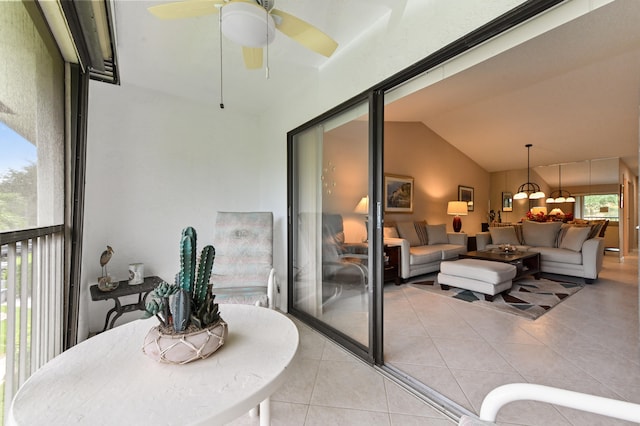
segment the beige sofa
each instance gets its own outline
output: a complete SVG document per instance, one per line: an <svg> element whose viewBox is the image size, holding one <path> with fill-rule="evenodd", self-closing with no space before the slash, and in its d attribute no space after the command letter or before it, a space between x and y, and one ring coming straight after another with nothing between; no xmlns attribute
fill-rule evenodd
<svg viewBox="0 0 640 426"><path fill-rule="evenodd" d="M526 221L521 224L503 227L492 227L489 231L476 234L477 250L484 250L497 248L501 245L508 244L515 245L520 251L534 251L540 253L541 265L542 272L579 277L584 278L586 283L593 283L602 269L604 253L604 239L598 236L600 229L599 224L584 226L565 224L558 222L538 222Z"/></svg>
<svg viewBox="0 0 640 426"><path fill-rule="evenodd" d="M384 233L384 244L400 246L400 275L403 280L419 275L439 271L441 262L445 260L454 259L467 252L467 235L463 233L455 233L447 232L444 224L434 225L429 225L424 221L416 222L400 222L393 224L385 224Z"/></svg>

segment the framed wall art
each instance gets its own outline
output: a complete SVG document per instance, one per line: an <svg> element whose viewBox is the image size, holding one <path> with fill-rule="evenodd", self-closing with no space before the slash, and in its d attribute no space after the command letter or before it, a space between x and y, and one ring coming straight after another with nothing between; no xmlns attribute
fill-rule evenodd
<svg viewBox="0 0 640 426"><path fill-rule="evenodd" d="M384 180L384 210L388 213L413 213L414 197L414 179L409 176L405 176L386 174Z"/></svg>
<svg viewBox="0 0 640 426"><path fill-rule="evenodd" d="M502 192L502 211L507 212L512 212L513 210L513 196L511 192Z"/></svg>
<svg viewBox="0 0 640 426"><path fill-rule="evenodd" d="M458 185L458 201L466 201L468 205L468 212L474 211L474 188L466 186Z"/></svg>

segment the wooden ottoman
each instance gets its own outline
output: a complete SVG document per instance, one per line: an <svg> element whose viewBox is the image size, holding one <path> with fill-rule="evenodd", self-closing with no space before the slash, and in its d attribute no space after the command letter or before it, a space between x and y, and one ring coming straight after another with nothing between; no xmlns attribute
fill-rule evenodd
<svg viewBox="0 0 640 426"><path fill-rule="evenodd" d="M508 291L512 285L512 279L516 276L517 270L516 266L507 263L490 261L475 259L462 259L455 261L442 262L440 266L440 272L437 277L437 280L443 290L448 290L450 286L478 292L485 294L485 300L492 301L494 296L504 291Z"/></svg>

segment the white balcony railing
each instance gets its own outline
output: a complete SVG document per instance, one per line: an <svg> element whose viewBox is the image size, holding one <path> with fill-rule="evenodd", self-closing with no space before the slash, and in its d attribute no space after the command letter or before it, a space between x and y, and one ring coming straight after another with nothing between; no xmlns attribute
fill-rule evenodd
<svg viewBox="0 0 640 426"><path fill-rule="evenodd" d="M0 233L0 374L5 373L1 383L2 424L4 425L12 399L17 390L32 373L62 351L63 339L63 328L64 288L63 284L64 266L64 238L63 225L51 227L6 233Z"/></svg>

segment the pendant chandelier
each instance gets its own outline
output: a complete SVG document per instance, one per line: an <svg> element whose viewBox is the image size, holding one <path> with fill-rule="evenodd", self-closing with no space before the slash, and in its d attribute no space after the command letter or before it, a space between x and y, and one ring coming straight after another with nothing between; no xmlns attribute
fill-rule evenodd
<svg viewBox="0 0 640 426"><path fill-rule="evenodd" d="M512 198L517 200L521 199L540 199L545 197L545 193L541 190L539 185L530 181L530 149L532 146L532 144L526 144L525 146L527 149L527 182L521 185L518 189L517 193Z"/></svg>
<svg viewBox="0 0 640 426"><path fill-rule="evenodd" d="M570 192L562 190L561 181L561 165L558 165L559 180L558 190L552 191L549 197L546 201L547 204L552 203L564 203L566 202L571 203L576 201L574 197L572 196Z"/></svg>

